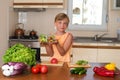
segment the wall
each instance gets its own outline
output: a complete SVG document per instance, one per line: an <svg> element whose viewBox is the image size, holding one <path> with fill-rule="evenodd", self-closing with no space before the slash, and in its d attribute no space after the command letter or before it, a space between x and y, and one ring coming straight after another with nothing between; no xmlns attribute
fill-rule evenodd
<svg viewBox="0 0 120 80"><path fill-rule="evenodd" d="M18 15L15 11L14 13L13 6L13 0L9 0L9 4L8 9L9 7L9 14L8 12L9 16L9 21L8 19L9 23L8 22L9 29L9 34L7 35L14 35L14 31L16 28L16 23L19 21L17 19L19 18L17 17Z"/></svg>
<svg viewBox="0 0 120 80"><path fill-rule="evenodd" d="M14 12L12 6L12 4L13 0L1 0L0 5L0 66L3 64L2 57L7 49L8 49L8 44L9 34L9 30L12 31L13 30L13 26L15 21L14 22L15 18L14 20L15 16L14 18ZM12 26L11 28L9 27Z"/></svg>
<svg viewBox="0 0 120 80"><path fill-rule="evenodd" d="M38 34L45 33L43 34L48 34L55 31L54 26L54 18L56 14L60 12L64 12L64 10L60 9L46 9L46 11L44 12L28 12L27 15L27 23L24 28L25 28L26 32L33 29L37 31Z"/></svg>
<svg viewBox="0 0 120 80"><path fill-rule="evenodd" d="M0 66L2 63L2 55L3 55L5 51L8 46L8 1L10 0L3 0L0 4L0 55L1 53L0 60Z"/></svg>
<svg viewBox="0 0 120 80"><path fill-rule="evenodd" d="M27 24L25 24L25 27L24 27L27 33L28 30L32 30L33 29L37 31L38 35L42 33L43 33L47 34L52 32L55 31L54 26L54 18L57 13L62 12L66 12L66 8L65 10L61 9L48 9L44 12L27 12ZM101 34L106 32L107 33L109 34L105 36L108 37L117 37L117 33L116 35L117 32L116 32L119 27L120 29L120 22L117 22L117 18L120 18L120 10L115 10L111 9L112 0L110 0L109 5L109 12L108 10L109 14L108 12L109 16L109 20L108 24L107 28L108 27L107 31L79 31L67 30L70 31L72 33L73 33L74 36L94 36L96 34Z"/></svg>

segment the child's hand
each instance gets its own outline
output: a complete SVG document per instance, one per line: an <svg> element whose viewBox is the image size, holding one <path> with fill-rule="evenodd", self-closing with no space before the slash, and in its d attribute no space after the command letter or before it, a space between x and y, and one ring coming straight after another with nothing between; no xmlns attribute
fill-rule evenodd
<svg viewBox="0 0 120 80"><path fill-rule="evenodd" d="M48 45L48 42L43 42L45 43L40 43L40 46L43 46Z"/></svg>
<svg viewBox="0 0 120 80"><path fill-rule="evenodd" d="M57 44L58 42L59 41L55 39L54 41L49 42L49 44Z"/></svg>
<svg viewBox="0 0 120 80"><path fill-rule="evenodd" d="M47 36L43 34L41 34L39 38L40 44L42 46L50 45L55 44L59 43L58 42L58 40L56 40L54 35L51 35Z"/></svg>

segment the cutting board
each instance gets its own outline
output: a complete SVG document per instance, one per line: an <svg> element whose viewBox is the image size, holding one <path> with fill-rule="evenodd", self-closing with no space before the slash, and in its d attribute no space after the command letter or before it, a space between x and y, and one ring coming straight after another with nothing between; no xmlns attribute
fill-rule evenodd
<svg viewBox="0 0 120 80"><path fill-rule="evenodd" d="M43 61L39 64L43 65L56 66L63 66L63 63L65 62L58 62L57 64L53 64L49 62L51 61Z"/></svg>
<svg viewBox="0 0 120 80"><path fill-rule="evenodd" d="M68 67L73 68L79 67L90 68L91 67L90 64L83 65L79 65L71 63L68 63Z"/></svg>

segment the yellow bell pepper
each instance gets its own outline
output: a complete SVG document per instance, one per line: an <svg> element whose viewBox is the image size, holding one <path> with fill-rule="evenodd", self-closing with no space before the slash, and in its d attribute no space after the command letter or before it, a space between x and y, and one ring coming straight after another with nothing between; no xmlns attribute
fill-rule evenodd
<svg viewBox="0 0 120 80"><path fill-rule="evenodd" d="M113 63L108 63L110 64L106 64L105 67L106 69L111 70L115 70L116 65Z"/></svg>

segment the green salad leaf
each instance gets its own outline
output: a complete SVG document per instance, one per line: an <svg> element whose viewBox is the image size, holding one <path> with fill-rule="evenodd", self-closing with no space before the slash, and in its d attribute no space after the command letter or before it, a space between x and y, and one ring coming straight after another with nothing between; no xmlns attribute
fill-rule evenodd
<svg viewBox="0 0 120 80"><path fill-rule="evenodd" d="M14 45L7 50L6 51L2 58L5 63L10 62L25 62L23 63L27 64L31 66L36 64L35 54L36 54L35 50L25 46L23 44L19 43L18 43Z"/></svg>
<svg viewBox="0 0 120 80"><path fill-rule="evenodd" d="M47 36L45 34L41 34L39 37L40 42L42 43L46 43L47 41Z"/></svg>
<svg viewBox="0 0 120 80"><path fill-rule="evenodd" d="M88 64L88 61L84 60L79 60L75 63L79 65L84 65Z"/></svg>

